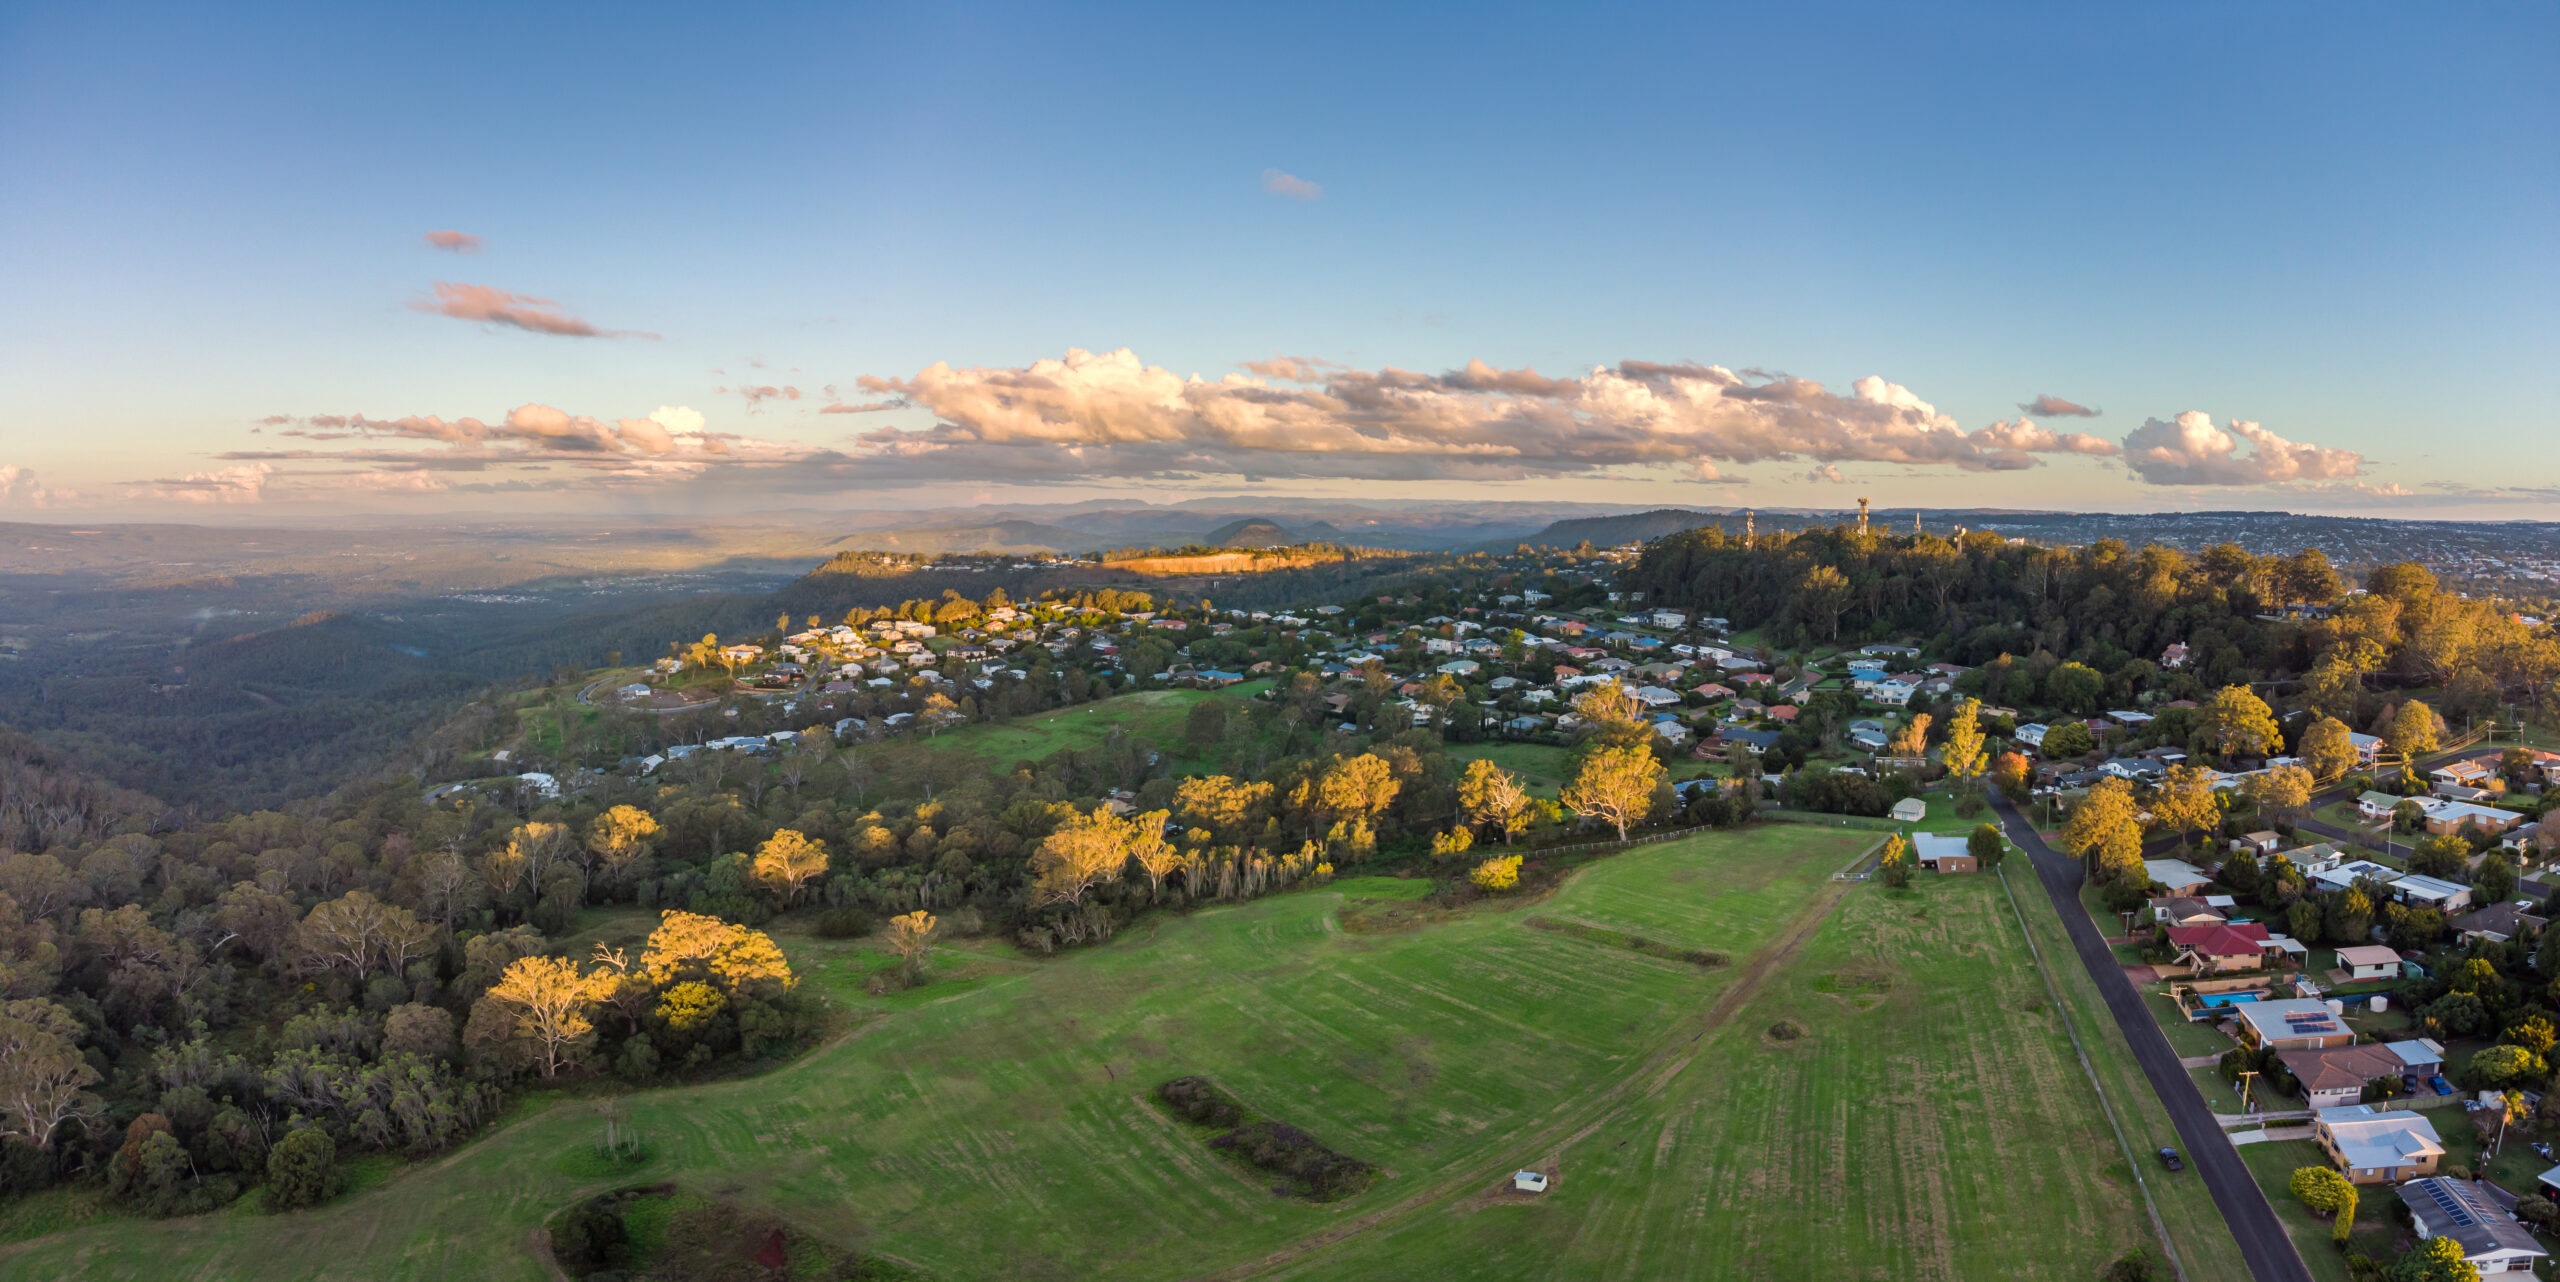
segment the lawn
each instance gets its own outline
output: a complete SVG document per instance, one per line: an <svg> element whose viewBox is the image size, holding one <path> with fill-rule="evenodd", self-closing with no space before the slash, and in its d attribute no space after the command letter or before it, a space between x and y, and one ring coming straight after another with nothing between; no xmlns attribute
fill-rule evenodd
<svg viewBox="0 0 2560 1282"><path fill-rule="evenodd" d="M1335 925L1342 894L1318 889L1148 921L1105 946L1036 961L990 941L964 940L938 957L939 982L886 1000L861 995L861 978L887 958L862 942L781 936L811 983L863 1018L848 1037L766 1077L644 1093L624 1100L626 1115L659 1153L649 1172L773 1210L843 1243L893 1255L944 1277L1188 1277L1249 1262L1353 1217L1451 1201L1618 1110L1700 1034L1755 955L1846 884L1829 878L1865 848L1860 835L1773 826L1649 845L1590 865L1535 911L1632 929L1737 959L1714 969L1526 927L1517 906L1499 905L1414 931L1351 935ZM560 1101L455 1154L316 1212L77 1227L0 1251L0 1275L109 1277L542 1277L523 1244L543 1214L603 1185L562 1173L558 1156L592 1141L601 1124L587 1102ZM1272 1196L1219 1161L1142 1100L1158 1082L1205 1072L1256 1108L1394 1173L1350 1202L1320 1207Z"/></svg>
<svg viewBox="0 0 2560 1282"><path fill-rule="evenodd" d="M2234 1048L2237 1043L2209 1022L2188 1021L2178 1009L2174 1000L2164 989L2147 994L2144 1003L2181 1059L2209 1054L2218 1056Z"/></svg>
<svg viewBox="0 0 2560 1282"><path fill-rule="evenodd" d="M1562 746L1520 742L1485 742L1469 744L1449 744L1446 754L1454 760L1490 759L1505 769L1524 778L1536 794L1551 799L1568 779L1573 769L1571 750Z"/></svg>
<svg viewBox="0 0 2560 1282"><path fill-rule="evenodd" d="M888 958L869 942L780 936L807 979L857 1018L846 1037L771 1075L629 1096L622 1110L658 1153L648 1173L778 1213L839 1243L896 1257L942 1277L1759 1276L1781 1261L1786 1275L2083 1279L2152 1230L1997 877L1926 878L1910 892L1830 879L1875 841L1872 833L1772 825L1645 846L1592 864L1535 906L1497 903L1401 933L1343 933L1334 914L1347 895L1405 889L1377 878L1146 921L1107 945L1036 960L994 940L959 940L938 954L936 983L885 999L863 996L861 978ZM564 1173L559 1158L596 1137L592 1102L560 1100L443 1160L370 1175L387 1182L310 1213L92 1225L58 1211L51 1235L0 1250L0 1274L97 1278L543 1277L524 1245L543 1215L610 1182ZM1156 1083L1204 1072L1258 1110L1391 1172L1367 1193L1321 1207L1271 1195L1144 1102ZM2219 1217L2158 1192L2197 1282L2239 1276L2216 1266ZM1592 924L1733 957L1716 968L1525 925L1532 914ZM1553 1161L1559 1182L1533 1205L1494 1193L1515 1166ZM2139 1148L2165 1123L2126 1119ZM2101 1077L2125 1071L2096 1040ZM1767 1036L1781 1019L1803 1030L1791 1041Z"/></svg>
<svg viewBox="0 0 2560 1282"><path fill-rule="evenodd" d="M2061 918L2026 864L2011 871L2011 889L2084 1052L2130 1144L2140 1153L2180 1142L2164 1105L2133 1058L2129 1044L2098 993L2094 979L2077 961ZM2237 1282L2250 1276L2236 1242L2210 1192L2193 1171L2172 1174L2152 1168L2144 1172L2146 1184L2190 1282Z"/></svg>
<svg viewBox="0 0 2560 1282"><path fill-rule="evenodd" d="M1179 763L1189 760L1190 752L1184 731L1192 705L1217 697L1239 705L1270 683L1256 680L1218 691L1179 689L1132 692L1031 717L1002 722L977 722L948 732L931 741L938 747L971 753L1001 770L1023 760L1040 761L1062 750L1088 751L1101 747L1115 724L1135 739L1171 753Z"/></svg>
<svg viewBox="0 0 2560 1282"><path fill-rule="evenodd" d="M2330 1223L2316 1217L2290 1193L2290 1174L2299 1167L2331 1165L2316 1143L2310 1140L2283 1140L2242 1145L2238 1150L2314 1278L2322 1282L2347 1282L2345 1260L2332 1244ZM2388 1186L2362 1186L2353 1241L2362 1252L2387 1265L2398 1254L2393 1243L2397 1233L2388 1209L2396 1198Z"/></svg>
<svg viewBox="0 0 2560 1282"><path fill-rule="evenodd" d="M1907 893L1865 883L1850 891L1794 958L1627 1108L1555 1151L1517 1151L1556 1177L1535 1203L1488 1195L1291 1262L1284 1277L1464 1276L1470 1278L1629 1277L2088 1278L2131 1245L2157 1242L2115 1137L2020 932L2020 919L1995 876L1925 877ZM2175 1176L2155 1193L2194 1282L2237 1282L2248 1275L2199 1179ZM2175 1136L2119 1041L2091 1043L2110 1097L2126 1100L2128 1136L2144 1151ZM2103 1012L2084 975L2063 1002ZM2058 950L2061 924L2046 904L2038 915ZM1792 1040L1770 1036L1780 1020L1802 1029ZM2073 1015L2085 1038L2107 1028Z"/></svg>

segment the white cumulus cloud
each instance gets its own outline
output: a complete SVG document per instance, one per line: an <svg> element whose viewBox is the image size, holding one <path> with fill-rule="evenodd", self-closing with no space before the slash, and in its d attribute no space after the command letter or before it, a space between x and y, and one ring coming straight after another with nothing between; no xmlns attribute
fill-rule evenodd
<svg viewBox="0 0 2560 1282"><path fill-rule="evenodd" d="M2153 417L2123 439L2125 465L2144 481L2157 485L2255 485L2351 478L2360 475L2365 458L2358 452L2289 441L2251 421L2228 420L2228 429L2217 427L2211 414L2189 410L2166 422ZM2244 440L2250 448L2244 455L2240 448Z"/></svg>

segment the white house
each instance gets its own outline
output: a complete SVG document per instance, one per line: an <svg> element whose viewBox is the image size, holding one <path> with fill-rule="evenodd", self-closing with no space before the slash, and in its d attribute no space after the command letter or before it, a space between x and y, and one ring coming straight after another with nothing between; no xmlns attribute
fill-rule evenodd
<svg viewBox="0 0 2560 1282"><path fill-rule="evenodd" d="M2471 887L2420 875L2407 875L2391 883L2392 894L2402 902L2415 906L2435 907L2449 917L2469 906L2472 896Z"/></svg>
<svg viewBox="0 0 2560 1282"><path fill-rule="evenodd" d="M2395 808L2404 798L2377 791L2367 791L2358 796L2357 807L2359 815L2369 821L2380 821L2390 818Z"/></svg>
<svg viewBox="0 0 2560 1282"><path fill-rule="evenodd" d="M2012 734L2013 740L2032 748L2040 748L2050 728L2042 723L2032 723L2016 727Z"/></svg>
<svg viewBox="0 0 2560 1282"><path fill-rule="evenodd" d="M1926 818L1927 806L1924 799L1916 797L1908 797L1895 802L1890 811L1890 818L1896 822L1909 823L1919 822Z"/></svg>
<svg viewBox="0 0 2560 1282"><path fill-rule="evenodd" d="M2190 895L2198 892L2211 883L2209 875L2185 861L2171 859L2167 860L2144 860L2146 876L2152 881L2163 885L2171 896Z"/></svg>
<svg viewBox="0 0 2560 1282"><path fill-rule="evenodd" d="M2401 960L2395 949L2378 945L2361 945L2338 948L2337 955L2339 967L2348 973L2350 981L2358 981L2396 977L2400 973Z"/></svg>

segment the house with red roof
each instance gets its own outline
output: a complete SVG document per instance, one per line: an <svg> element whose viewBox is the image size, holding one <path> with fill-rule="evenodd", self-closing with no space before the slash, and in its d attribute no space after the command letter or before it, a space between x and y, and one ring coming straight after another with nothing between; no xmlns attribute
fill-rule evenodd
<svg viewBox="0 0 2560 1282"><path fill-rule="evenodd" d="M2192 974L2206 975L2238 970L2254 970L2263 965L2269 932L2259 923L2219 923L2167 928L2166 934L2178 962L2188 967Z"/></svg>

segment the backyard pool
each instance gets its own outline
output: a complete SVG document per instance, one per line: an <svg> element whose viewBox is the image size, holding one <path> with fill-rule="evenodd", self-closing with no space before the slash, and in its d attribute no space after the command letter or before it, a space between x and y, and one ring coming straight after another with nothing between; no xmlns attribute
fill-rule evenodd
<svg viewBox="0 0 2560 1282"><path fill-rule="evenodd" d="M2238 1004L2257 1002L2267 995L2266 990L2255 990L2201 995L2198 999L2200 1004L2206 1008L2226 1007Z"/></svg>

